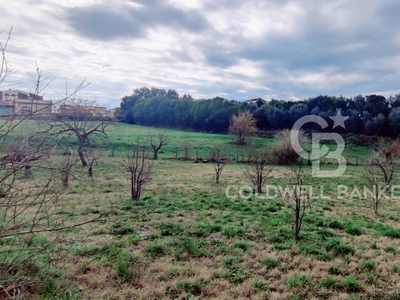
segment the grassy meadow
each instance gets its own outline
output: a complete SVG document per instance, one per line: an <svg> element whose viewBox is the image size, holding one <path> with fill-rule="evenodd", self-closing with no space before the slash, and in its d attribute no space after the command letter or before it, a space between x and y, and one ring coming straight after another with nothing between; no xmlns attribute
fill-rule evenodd
<svg viewBox="0 0 400 300"><path fill-rule="evenodd" d="M305 167L307 183L317 188L323 185L325 194L330 199L316 199L305 219L299 241L294 240L292 228L293 213L279 197L269 200L256 197L229 199L225 193L227 186L251 185L244 174L245 164L236 163L236 157L246 149L231 144L233 136L162 129L168 136L171 143L161 149L158 160L154 162L152 181L144 187L141 200L130 200L130 184L128 175L121 166L121 157L131 149L138 137L147 138L158 134L159 129L121 124L111 128L104 145L97 148L100 157L92 180L87 177L85 168L75 164L69 189L62 195L63 209L54 213L66 215L69 223L87 220L100 212L106 213L100 221L67 230L63 236L64 256L54 276L54 282L44 282L39 292L41 299L60 299L62 290L63 299L400 299L400 204L397 199L382 201L380 217L375 216L367 201L360 199L337 199L337 185L362 186L365 182L362 175L366 167L355 165L355 158L365 160L371 150L352 146L348 153L350 162L345 175L339 178L312 178L310 166ZM181 144L184 139L191 143L190 158L194 158L198 149L199 157L206 158L211 147L219 147L231 160L223 170L220 184L216 185L213 164L181 160L183 153ZM286 186L288 167L276 166L265 184ZM261 147L275 144L275 140L258 138L253 140ZM76 142L73 137L62 139L63 145L76 150ZM37 124L32 121L20 131L37 129ZM54 156L53 160L62 160L62 146ZM50 237L44 233L36 237L43 243ZM60 287L67 281L67 292ZM109 156L114 146L115 157ZM325 168L336 169L333 164Z"/></svg>

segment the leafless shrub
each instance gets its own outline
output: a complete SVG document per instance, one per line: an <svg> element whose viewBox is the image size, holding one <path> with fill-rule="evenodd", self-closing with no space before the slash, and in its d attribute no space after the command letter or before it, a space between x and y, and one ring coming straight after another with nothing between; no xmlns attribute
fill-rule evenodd
<svg viewBox="0 0 400 300"><path fill-rule="evenodd" d="M256 188L258 193L262 193L262 188L266 180L274 169L272 154L270 148L266 147L265 148L257 149L256 146L252 146L249 150L249 157L250 155L249 165L245 169L245 174Z"/></svg>
<svg viewBox="0 0 400 300"><path fill-rule="evenodd" d="M287 179L288 186L280 191L282 195L282 199L294 213L294 221L292 225L292 229L294 232L295 240L299 239L299 234L301 230L304 218L309 211L311 207L311 197L309 193L309 186L307 186L305 178L304 170L301 165L299 168L293 168L285 175Z"/></svg>
<svg viewBox="0 0 400 300"><path fill-rule="evenodd" d="M376 215L379 215L379 206L382 201L388 197L388 192L390 192L392 182L396 177L396 173L400 164L400 143L397 141L389 146L385 146L383 139L381 139L378 150L372 154L369 160L369 165L364 177L365 177L369 185L371 193L369 193L369 199L373 210Z"/></svg>
<svg viewBox="0 0 400 300"><path fill-rule="evenodd" d="M189 159L189 151L192 146L190 142L188 140L184 140L181 144L184 151L184 159L187 160Z"/></svg>
<svg viewBox="0 0 400 300"><path fill-rule="evenodd" d="M296 164L299 157L299 152L303 150L299 149L294 149L292 146L290 135L291 137L291 130L283 130L276 134L275 137L279 142L275 145L274 145L272 149L273 153L277 158L277 163L281 165L289 165ZM305 135L304 131L300 130L299 133L299 144L304 145L308 143L308 139Z"/></svg>
<svg viewBox="0 0 400 300"><path fill-rule="evenodd" d="M145 184L150 181L153 165L152 161L147 158L146 153L145 147L137 145L135 145L132 150L132 154L127 154L122 158L123 163L122 164L126 171L129 173L131 186L131 197L134 201L140 199L142 189Z"/></svg>
<svg viewBox="0 0 400 300"><path fill-rule="evenodd" d="M63 187L67 189L68 187L69 189L69 183L70 177L75 177L72 173L72 169L73 167L78 161L73 154L68 154L62 159L61 164L60 172L61 174L61 182ZM67 147L67 153L69 153L69 149Z"/></svg>
<svg viewBox="0 0 400 300"><path fill-rule="evenodd" d="M226 156L223 156L218 148L215 148L215 150L217 154L217 156L215 160L212 160L213 166L214 166L216 182L218 185L220 182L220 178L222 171L224 167L228 162L228 160Z"/></svg>

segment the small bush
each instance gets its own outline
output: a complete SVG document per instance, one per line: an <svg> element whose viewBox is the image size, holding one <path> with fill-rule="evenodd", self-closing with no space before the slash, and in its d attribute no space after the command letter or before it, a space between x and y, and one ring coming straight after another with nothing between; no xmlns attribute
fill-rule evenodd
<svg viewBox="0 0 400 300"><path fill-rule="evenodd" d="M176 248L175 257L180 260L184 258L189 255L191 256L198 257L202 257L207 256L207 253L206 248L207 244L205 240L198 239L196 238L186 237L182 239L173 241L173 244Z"/></svg>
<svg viewBox="0 0 400 300"><path fill-rule="evenodd" d="M261 262L262 265L266 267L266 268L270 270L271 269L273 269L280 266L280 262L279 261L269 257L265 257L267 258L264 258Z"/></svg>
<svg viewBox="0 0 400 300"><path fill-rule="evenodd" d="M384 251L388 253L397 254L397 249L391 246L387 246L389 247L385 247L384 250Z"/></svg>
<svg viewBox="0 0 400 300"><path fill-rule="evenodd" d="M321 250L315 246L313 245L303 245L300 247L300 251L305 254L308 255L317 255L315 256L321 255L323 254Z"/></svg>
<svg viewBox="0 0 400 300"><path fill-rule="evenodd" d="M392 272L395 273L399 273L400 271L400 267L398 266L393 266L392 268Z"/></svg>
<svg viewBox="0 0 400 300"><path fill-rule="evenodd" d="M367 275L367 282L370 284L372 284L376 281L377 277L376 275L369 273Z"/></svg>
<svg viewBox="0 0 400 300"><path fill-rule="evenodd" d="M223 262L225 267L230 268L232 267L240 261L240 258L236 257L229 257L231 256L224 258L224 261Z"/></svg>
<svg viewBox="0 0 400 300"><path fill-rule="evenodd" d="M146 248L146 252L153 258L164 256L167 253L165 245L157 243L158 242L153 242Z"/></svg>
<svg viewBox="0 0 400 300"><path fill-rule="evenodd" d="M231 238L239 235L243 235L245 233L245 229L243 227L235 226L231 226L229 227L225 227L222 232L222 234L229 238Z"/></svg>
<svg viewBox="0 0 400 300"><path fill-rule="evenodd" d="M334 278L332 277L328 277L324 279L321 282L321 286L322 286L326 288L332 288L336 286L337 280Z"/></svg>
<svg viewBox="0 0 400 300"><path fill-rule="evenodd" d="M206 284L205 280L202 278L198 279L193 282L186 279L181 280L177 283L176 288L179 290L183 290L193 295L197 296L201 295L202 291L202 288L204 288Z"/></svg>
<svg viewBox="0 0 400 300"><path fill-rule="evenodd" d="M374 250L378 249L377 244L377 243L375 240L371 245L371 249L375 249Z"/></svg>
<svg viewBox="0 0 400 300"><path fill-rule="evenodd" d="M366 260L360 264L359 268L363 270L367 270L371 271L376 269L376 263L372 261Z"/></svg>
<svg viewBox="0 0 400 300"><path fill-rule="evenodd" d="M309 281L309 277L305 275L297 275L299 276L295 276L289 279L288 279L287 283L290 288L294 288L299 287L303 285L307 282Z"/></svg>
<svg viewBox="0 0 400 300"><path fill-rule="evenodd" d="M169 236L178 235L184 231L184 229L180 224L172 223L164 223L159 226L160 231L160 235L166 237L164 236Z"/></svg>
<svg viewBox="0 0 400 300"><path fill-rule="evenodd" d="M265 285L264 283L260 281L257 281L253 283L253 287L260 290L264 290L265 289Z"/></svg>
<svg viewBox="0 0 400 300"><path fill-rule="evenodd" d="M338 267L333 265L331 265L328 270L328 273L332 275L338 275L340 272Z"/></svg>
<svg viewBox="0 0 400 300"><path fill-rule="evenodd" d="M207 224L205 225L201 225L196 229L194 230L193 234L200 237L205 236L207 236L213 233L219 232L222 230L222 226L219 224Z"/></svg>
<svg viewBox="0 0 400 300"><path fill-rule="evenodd" d="M244 241L239 241L235 243L233 247L236 248L242 249L245 252L249 251L251 248L250 244Z"/></svg>
<svg viewBox="0 0 400 300"><path fill-rule="evenodd" d="M325 240L330 237L332 237L336 235L331 231L329 229L323 228L317 231L318 236L319 235Z"/></svg>
<svg viewBox="0 0 400 300"><path fill-rule="evenodd" d="M129 282L132 284L138 284L141 274L141 269L142 263L139 258L126 253L122 253L118 259L117 265L116 268L116 274L118 279L122 282Z"/></svg>
<svg viewBox="0 0 400 300"><path fill-rule="evenodd" d="M333 252L336 256L344 256L349 254L354 255L355 253L355 251L351 246L344 244L341 240L337 239L333 239L329 241L325 244L325 247L328 252L329 251Z"/></svg>
<svg viewBox="0 0 400 300"><path fill-rule="evenodd" d="M275 205L271 205L267 207L266 210L266 211L271 212L278 212L280 209L281 208Z"/></svg>
<svg viewBox="0 0 400 300"><path fill-rule="evenodd" d="M342 230L344 229L344 225L342 223L335 219L328 219L324 221L325 225L325 226L333 229L338 229Z"/></svg>
<svg viewBox="0 0 400 300"><path fill-rule="evenodd" d="M387 237L400 239L400 229L388 228L390 229L387 229L382 232L383 236L386 236Z"/></svg>
<svg viewBox="0 0 400 300"><path fill-rule="evenodd" d="M136 230L132 227L129 225L117 223L118 224L114 224L110 230L110 234L115 235L126 235L134 233L136 233Z"/></svg>
<svg viewBox="0 0 400 300"><path fill-rule="evenodd" d="M351 235L355 235L358 236L362 234L363 234L363 232L360 226L356 225L351 225L346 227L345 232Z"/></svg>
<svg viewBox="0 0 400 300"><path fill-rule="evenodd" d="M347 291L350 292L357 292L361 290L361 286L358 280L355 276L348 276L344 278L341 284L342 288Z"/></svg>

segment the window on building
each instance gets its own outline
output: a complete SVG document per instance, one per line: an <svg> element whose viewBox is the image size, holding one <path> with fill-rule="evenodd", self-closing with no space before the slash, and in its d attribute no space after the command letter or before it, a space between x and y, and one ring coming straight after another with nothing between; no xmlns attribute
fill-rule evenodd
<svg viewBox="0 0 400 300"><path fill-rule="evenodd" d="M22 114L27 114L31 113L31 107L29 106L26 106L22 107L22 111L21 109Z"/></svg>

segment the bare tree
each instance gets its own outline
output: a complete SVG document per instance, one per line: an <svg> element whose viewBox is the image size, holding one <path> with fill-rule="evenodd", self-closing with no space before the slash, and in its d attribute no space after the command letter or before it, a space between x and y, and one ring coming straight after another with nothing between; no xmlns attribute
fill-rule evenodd
<svg viewBox="0 0 400 300"><path fill-rule="evenodd" d="M82 164L82 166L87 166L88 164L85 154L86 147L93 148L94 146L91 142L92 138L97 138L102 141L103 139L107 137L107 131L109 126L113 124L104 114L101 107L97 107L92 101L81 99L77 99L69 99L62 104L59 109L59 113L53 121L49 122L49 129L55 137L69 135L74 135L78 141L78 154Z"/></svg>
<svg viewBox="0 0 400 300"><path fill-rule="evenodd" d="M33 75L29 73L27 74L32 78L34 85L35 88L34 93L35 95L39 95L43 94L44 90L51 85L51 84L54 80L54 78L51 79L47 77L46 78L42 77L44 76L43 72L39 67L38 63L35 60L36 68L36 75ZM42 86L43 83L43 88Z"/></svg>
<svg viewBox="0 0 400 300"><path fill-rule="evenodd" d="M217 149L217 157L214 161L213 159L212 162L214 167L216 178L216 183L219 184L220 182L220 177L223 169L226 164L227 164L228 160L227 158L221 155L219 149Z"/></svg>
<svg viewBox="0 0 400 300"><path fill-rule="evenodd" d="M93 168L94 166L98 166L99 155L97 155L92 147L87 151L86 151L85 155L88 162L88 176L89 178L93 178Z"/></svg>
<svg viewBox="0 0 400 300"><path fill-rule="evenodd" d="M72 173L72 169L73 167L78 161L71 152L70 154L67 147L65 158L65 159L62 160L61 165L61 169L60 169L62 185L65 188L69 188L69 183L70 177L72 177L76 178Z"/></svg>
<svg viewBox="0 0 400 300"><path fill-rule="evenodd" d="M262 193L262 188L266 180L274 169L273 160L271 155L271 151L268 147L264 147L259 149L257 149L255 145L252 145L249 150L250 159L249 164L245 169L245 173L252 183L257 189L257 193Z"/></svg>
<svg viewBox="0 0 400 300"><path fill-rule="evenodd" d="M184 159L187 160L189 159L189 151L192 145L191 144L188 140L184 140L181 144L184 151Z"/></svg>
<svg viewBox="0 0 400 300"><path fill-rule="evenodd" d="M157 137L151 137L150 140L150 144L153 150L153 159L156 160L157 160L158 156L158 152L163 146L168 145L169 141L168 136L164 133L162 133L160 132Z"/></svg>
<svg viewBox="0 0 400 300"><path fill-rule="evenodd" d="M0 71L0 85L2 85L6 79L7 78L12 74L12 70L10 68L6 57L6 53L9 41L10 41L13 28L11 27L9 31L0 31L0 35L6 34L6 37L4 41L0 41L0 53L1 59L0 57L1 62Z"/></svg>
<svg viewBox="0 0 400 300"><path fill-rule="evenodd" d="M400 164L400 143L397 141L386 148L382 139L379 146L379 150L373 153L369 161L369 165L365 176L371 188L370 199L371 205L375 214L379 216L379 206L382 201L388 197L386 193L390 190L392 181L395 179L396 173Z"/></svg>
<svg viewBox="0 0 400 300"><path fill-rule="evenodd" d="M139 145L135 145L132 150L132 154L126 154L126 156L122 158L123 162L122 165L129 174L130 175L131 191L131 197L134 201L140 199L141 193L143 187L151 178L153 164L146 156L146 152L145 147L140 147Z"/></svg>
<svg viewBox="0 0 400 300"><path fill-rule="evenodd" d="M289 165L296 164L299 157L299 152L303 150L299 149L294 149L292 145L291 138L291 130L285 130L278 132L275 136L278 142L272 149L273 153L277 158L278 164L283 165ZM309 141L304 132L301 130L298 132L299 136L299 144L303 146L309 142Z"/></svg>
<svg viewBox="0 0 400 300"><path fill-rule="evenodd" d="M57 268L64 252L62 245L63 239L61 234L64 230L94 222L101 218L102 214L88 220L73 224L66 215L57 212L74 210L62 200L63 191L60 187L58 178L61 171L67 171L54 163L53 157L57 144L47 131L37 132L35 127L32 133L25 126L28 119L32 116L40 112L41 108L22 117L17 118L13 113L0 123L0 151L3 155L0 160L0 238L2 242L0 246L1 253L0 258L0 299L20 299L31 298L29 293L38 289L46 278L46 269ZM5 55L8 42L11 34L11 30L7 34L6 42L0 44L1 65L0 74L0 84L4 82L10 74L10 70ZM38 242L37 237L39 233L46 233L47 243ZM71 94L64 96L62 100L74 95L83 87L82 83ZM42 170L38 176L33 176L34 170ZM42 272L39 279L38 272L39 268ZM46 262L40 258L46 257Z"/></svg>
<svg viewBox="0 0 400 300"><path fill-rule="evenodd" d="M298 169L293 169L286 175L288 186L280 191L282 195L282 199L294 213L294 221L292 225L292 229L294 232L295 239L298 240L299 238L299 234L301 230L304 218L311 207L311 199L308 188L305 181L305 173L301 165Z"/></svg>
<svg viewBox="0 0 400 300"><path fill-rule="evenodd" d="M236 143L239 145L244 145L246 144L245 139L248 135L249 136L253 135L258 131L256 123L256 120L253 115L249 112L246 112L242 113L237 116L233 116L231 119L229 129L229 133L236 135L237 138Z"/></svg>

